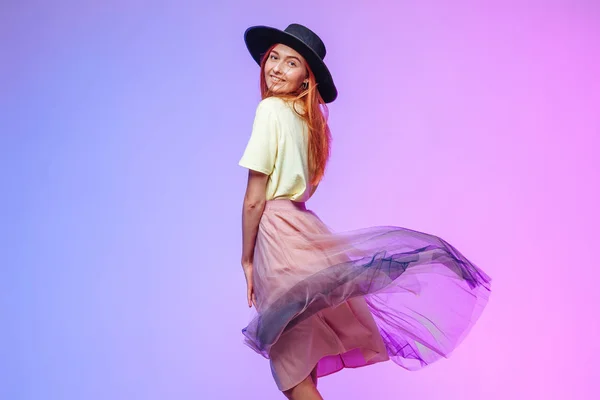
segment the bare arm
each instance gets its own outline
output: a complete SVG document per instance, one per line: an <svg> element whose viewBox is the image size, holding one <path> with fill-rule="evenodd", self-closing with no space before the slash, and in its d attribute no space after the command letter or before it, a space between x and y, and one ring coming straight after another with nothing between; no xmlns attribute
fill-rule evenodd
<svg viewBox="0 0 600 400"><path fill-rule="evenodd" d="M268 180L268 176L259 172L249 170L247 187L243 203L242 218L242 266L246 267L252 264L258 227L266 202L266 187Z"/></svg>

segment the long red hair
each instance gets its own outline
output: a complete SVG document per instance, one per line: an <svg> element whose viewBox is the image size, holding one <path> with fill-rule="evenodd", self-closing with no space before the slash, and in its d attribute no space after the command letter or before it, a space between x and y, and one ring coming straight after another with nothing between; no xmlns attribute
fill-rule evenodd
<svg viewBox="0 0 600 400"><path fill-rule="evenodd" d="M327 163L329 159L331 148L331 133L328 126L328 109L317 89L317 85L315 77L307 62L305 64L308 74L308 89L299 88L296 93L284 94L275 94L269 90L266 83L264 71L266 62L271 51L276 46L274 45L266 52L261 61L260 68L260 86L262 99L273 96L277 96L291 101L295 104L300 101L303 106L305 113L301 113L294 107L295 112L306 121L308 128L308 158L310 182L312 185L316 185L320 182L324 175Z"/></svg>

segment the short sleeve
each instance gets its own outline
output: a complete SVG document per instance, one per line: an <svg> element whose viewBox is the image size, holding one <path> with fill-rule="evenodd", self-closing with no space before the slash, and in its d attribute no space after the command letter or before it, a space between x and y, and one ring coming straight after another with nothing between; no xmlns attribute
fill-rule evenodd
<svg viewBox="0 0 600 400"><path fill-rule="evenodd" d="M279 129L275 111L272 102L263 100L259 104L257 108L254 121L251 135L243 155L239 163L240 166L263 173L270 176L274 168L278 145Z"/></svg>

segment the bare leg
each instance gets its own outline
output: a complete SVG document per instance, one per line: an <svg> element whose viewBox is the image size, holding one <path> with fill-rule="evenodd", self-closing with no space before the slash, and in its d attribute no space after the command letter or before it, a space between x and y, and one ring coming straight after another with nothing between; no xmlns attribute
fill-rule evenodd
<svg viewBox="0 0 600 400"><path fill-rule="evenodd" d="M316 388L310 375L309 375L299 384L293 388L284 392L284 394L288 399L295 400L323 400L323 398L320 394Z"/></svg>
<svg viewBox="0 0 600 400"><path fill-rule="evenodd" d="M318 381L317 372L317 366L315 366L315 367L312 371L310 376L311 376L313 382L315 387L317 387L317 379Z"/></svg>

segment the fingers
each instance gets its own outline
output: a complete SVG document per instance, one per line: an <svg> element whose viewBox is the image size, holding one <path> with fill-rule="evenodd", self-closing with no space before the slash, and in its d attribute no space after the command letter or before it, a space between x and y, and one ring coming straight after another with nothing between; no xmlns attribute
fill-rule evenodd
<svg viewBox="0 0 600 400"><path fill-rule="evenodd" d="M249 270L245 270L245 274L247 286L247 298L248 306L251 308L253 304L256 308L257 301L256 303L256 297L254 293L252 277L252 271L251 269Z"/></svg>
<svg viewBox="0 0 600 400"><path fill-rule="evenodd" d="M256 296L253 289L253 286L250 284L247 289L247 298L248 304L250 308L254 305L254 307L257 307L257 303Z"/></svg>

